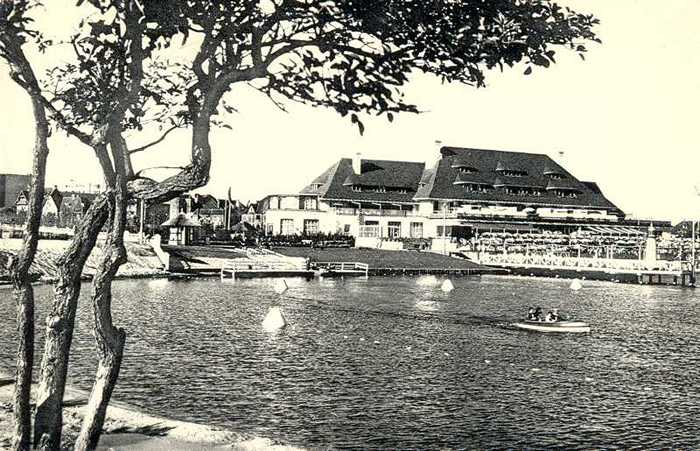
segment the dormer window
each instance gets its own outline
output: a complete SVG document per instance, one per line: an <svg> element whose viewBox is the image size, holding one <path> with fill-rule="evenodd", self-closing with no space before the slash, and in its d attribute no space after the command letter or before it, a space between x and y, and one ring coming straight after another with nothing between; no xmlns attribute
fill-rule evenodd
<svg viewBox="0 0 700 451"><path fill-rule="evenodd" d="M498 174L509 177L523 177L528 175L527 171L524 170L516 166L507 163L503 163L499 161L496 166L495 170Z"/></svg>
<svg viewBox="0 0 700 451"><path fill-rule="evenodd" d="M491 186L486 184L482 184L471 183L467 184L463 184L465 191L475 193L484 193L492 190L494 188Z"/></svg>
<svg viewBox="0 0 700 451"><path fill-rule="evenodd" d="M323 184L317 183L315 183L311 185L311 189L314 191L317 191L321 189L322 185Z"/></svg>
<svg viewBox="0 0 700 451"><path fill-rule="evenodd" d="M362 187L358 185L353 185L352 188L353 191L356 192L362 192Z"/></svg>
<svg viewBox="0 0 700 451"><path fill-rule="evenodd" d="M451 164L451 167L461 173L469 174L473 174L479 172L472 162L469 161L469 159L461 158L454 158Z"/></svg>
<svg viewBox="0 0 700 451"><path fill-rule="evenodd" d="M557 197L564 198L577 198L578 196L578 192L571 190L554 190L554 192Z"/></svg>
<svg viewBox="0 0 700 451"><path fill-rule="evenodd" d="M526 171L505 169L503 170L498 171L501 175L509 177L523 177L528 175Z"/></svg>
<svg viewBox="0 0 700 451"><path fill-rule="evenodd" d="M537 188L524 187L510 186L505 186L503 189L506 194L521 196L534 196L538 197L542 195L542 190Z"/></svg>

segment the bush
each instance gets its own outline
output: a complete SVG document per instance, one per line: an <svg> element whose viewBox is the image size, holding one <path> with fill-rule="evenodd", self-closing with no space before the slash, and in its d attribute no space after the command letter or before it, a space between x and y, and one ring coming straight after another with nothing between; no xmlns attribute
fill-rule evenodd
<svg viewBox="0 0 700 451"><path fill-rule="evenodd" d="M283 235L267 236L262 238L261 244L268 247L354 247L354 237L341 234L314 234L312 235Z"/></svg>

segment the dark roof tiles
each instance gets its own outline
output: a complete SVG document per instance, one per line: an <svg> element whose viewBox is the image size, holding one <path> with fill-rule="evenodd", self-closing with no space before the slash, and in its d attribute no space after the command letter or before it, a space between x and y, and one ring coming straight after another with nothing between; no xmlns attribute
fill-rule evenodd
<svg viewBox="0 0 700 451"><path fill-rule="evenodd" d="M603 209L621 213L620 209L602 195L599 190L581 182L549 157L543 154L449 147L441 148L442 159L437 164L430 189L424 188L416 195L416 199L462 199L467 200L531 204L535 205L572 206ZM549 192L542 195L516 194L509 194L500 189L483 192L473 192L465 189L459 184L455 184L455 180L470 181L502 186L544 189L549 186L578 191L578 196L562 198ZM458 168L453 167L456 159L462 164L467 161L479 171L473 174L460 173ZM560 180L553 180L544 173L545 169L564 178ZM519 171L521 176L510 176L503 171ZM555 185L549 184L556 181Z"/></svg>
<svg viewBox="0 0 700 451"><path fill-rule="evenodd" d="M334 200L401 202L406 203L412 202L423 173L424 163L378 160L361 160L361 174L355 174L351 158L340 159L333 177L324 195L325 198ZM353 185L361 187L361 191L354 190L352 186L345 183L352 180ZM385 192L370 191L371 188L386 188Z"/></svg>

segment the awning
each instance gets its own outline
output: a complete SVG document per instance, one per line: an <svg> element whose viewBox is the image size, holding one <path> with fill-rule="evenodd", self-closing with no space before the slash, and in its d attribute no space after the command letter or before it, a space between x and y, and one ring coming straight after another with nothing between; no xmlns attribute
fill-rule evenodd
<svg viewBox="0 0 700 451"><path fill-rule="evenodd" d="M645 233L636 228L620 226L587 226L583 229L586 231L589 231L600 234L621 235L644 235Z"/></svg>
<svg viewBox="0 0 700 451"><path fill-rule="evenodd" d="M481 223L469 221L461 221L459 225L470 227L474 230L481 232L494 231L494 232L511 231L529 232L539 230L528 224L520 224L496 223L491 222Z"/></svg>

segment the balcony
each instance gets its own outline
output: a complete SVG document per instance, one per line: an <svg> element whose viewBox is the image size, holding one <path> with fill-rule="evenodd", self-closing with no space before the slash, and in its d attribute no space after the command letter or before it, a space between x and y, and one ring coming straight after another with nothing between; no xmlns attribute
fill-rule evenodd
<svg viewBox="0 0 700 451"><path fill-rule="evenodd" d="M403 217L417 216L417 212L412 210L403 210L381 209L371 209L363 208L365 209L353 208L336 208L336 214L341 215L357 216L361 213L365 216L380 216Z"/></svg>

